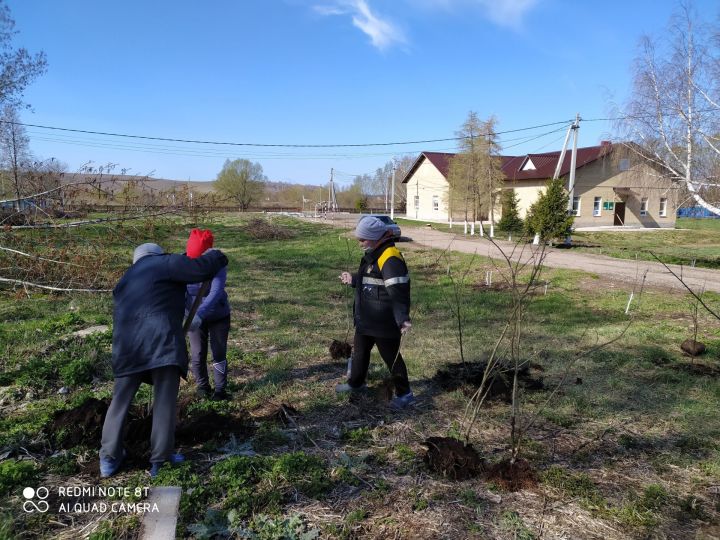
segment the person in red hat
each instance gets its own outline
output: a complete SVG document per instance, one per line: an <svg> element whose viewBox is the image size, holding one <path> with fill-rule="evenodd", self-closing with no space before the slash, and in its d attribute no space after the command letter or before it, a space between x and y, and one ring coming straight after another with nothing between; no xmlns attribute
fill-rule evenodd
<svg viewBox="0 0 720 540"><path fill-rule="evenodd" d="M203 397L209 397L216 401L229 399L226 389L227 381L227 343L230 326L230 307L225 287L227 276L227 270L224 266L213 278L209 289L205 294L189 328L188 335L190 339L191 357L190 367L199 394ZM191 258L197 258L213 247L214 239L211 230L192 229L186 245L186 255ZM186 312L191 309L202 286L201 282L187 285L186 304ZM208 345L212 354L212 374L214 386L214 392L210 385L207 362Z"/></svg>

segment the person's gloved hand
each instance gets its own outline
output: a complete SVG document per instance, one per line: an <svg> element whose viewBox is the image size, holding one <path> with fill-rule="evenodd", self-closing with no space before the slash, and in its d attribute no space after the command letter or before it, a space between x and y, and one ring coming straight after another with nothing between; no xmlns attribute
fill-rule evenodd
<svg viewBox="0 0 720 540"><path fill-rule="evenodd" d="M196 314L193 318L191 323L189 327L189 331L195 331L199 329L202 323L202 319Z"/></svg>
<svg viewBox="0 0 720 540"><path fill-rule="evenodd" d="M340 276L339 276L342 283L347 285L351 285L352 283L352 275L348 272L342 272Z"/></svg>
<svg viewBox="0 0 720 540"><path fill-rule="evenodd" d="M402 323L400 330L401 334L405 335L410 329L412 326L411 322L410 321L406 321Z"/></svg>

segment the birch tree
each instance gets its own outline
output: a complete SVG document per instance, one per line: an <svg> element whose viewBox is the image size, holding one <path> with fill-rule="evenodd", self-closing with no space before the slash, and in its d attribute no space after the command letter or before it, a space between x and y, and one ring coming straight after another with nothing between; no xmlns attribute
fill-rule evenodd
<svg viewBox="0 0 720 540"><path fill-rule="evenodd" d="M720 159L720 26L711 27L701 22L697 13L689 1L682 1L662 37L656 40L646 35L641 39L638 56L635 62L633 92L618 123L619 135L628 142L626 146L656 166L659 176L673 179L686 188L688 195L698 205L720 216L718 190L717 164Z"/></svg>

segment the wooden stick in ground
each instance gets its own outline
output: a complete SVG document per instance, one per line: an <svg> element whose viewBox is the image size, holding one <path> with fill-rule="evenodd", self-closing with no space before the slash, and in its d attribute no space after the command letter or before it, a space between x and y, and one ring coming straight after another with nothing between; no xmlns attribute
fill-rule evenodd
<svg viewBox="0 0 720 540"><path fill-rule="evenodd" d="M183 325L183 333L187 334L193 319L205 295L208 291L211 285L211 281L209 280L203 283L197 295L185 321Z"/></svg>

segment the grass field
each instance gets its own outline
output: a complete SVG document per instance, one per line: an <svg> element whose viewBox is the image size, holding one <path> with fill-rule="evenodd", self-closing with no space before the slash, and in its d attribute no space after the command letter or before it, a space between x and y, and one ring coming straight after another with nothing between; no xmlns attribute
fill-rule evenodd
<svg viewBox="0 0 720 540"><path fill-rule="evenodd" d="M200 225L212 227L217 245L230 257L228 289L233 309L229 351L232 402L223 405L195 400L190 383L181 385L181 400L193 411L210 410L229 417L250 416L247 431L220 429L206 440L180 447L191 460L181 467L165 470L152 482L143 468L146 455L109 481L97 477L97 440L71 445L73 432L50 432L54 414L111 395L110 331L85 338L68 336L75 330L111 322L112 304L109 294L46 294L34 289L0 290L0 497L0 538L136 538L140 519L134 514L23 513L22 490L24 486L93 485L136 486L177 485L184 487L177 537L208 538L712 538L720 535L720 381L720 322L701 313L698 338L708 346L708 353L694 360L683 356L678 345L692 334L691 305L686 295L647 289L628 317L625 313L629 290L623 286L578 272L546 270L549 286L535 295L524 322L522 353L545 388L522 393L522 421L538 414L521 452L536 474L538 484L512 493L483 475L458 482L431 472L424 461L427 437L462 435L467 394L443 391L432 378L442 366L460 361L447 266L456 277L470 267L462 294L466 359L480 359L489 352L509 313L509 293L502 283L487 288L482 282L490 261L454 253L443 260L438 252L400 243L412 275L413 329L401 346L419 404L410 411L394 412L387 407L386 370L374 352L367 397L336 397L332 387L343 380L346 363L329 358L330 341L350 339L351 294L337 280L341 270L355 270L361 254L355 242L338 229L285 218L272 218L291 237L282 239L253 238L245 216L220 216ZM91 261L105 261L96 283L109 287L128 264L133 244L152 239L171 251L182 251L190 224L170 222L135 227L110 236L105 229L83 228L80 239L55 232L51 249L97 244L92 239L102 238L103 253L83 252ZM508 456L508 403L491 401L471 430L470 441L490 467ZM618 335L631 323L621 340L569 364L578 353ZM15 233L4 241L28 249L41 241ZM562 379L568 380L545 408L544 404ZM151 393L143 388L137 401L146 406ZM12 267L11 255L0 255L2 267ZM720 297L708 292L706 301L717 307Z"/></svg>

